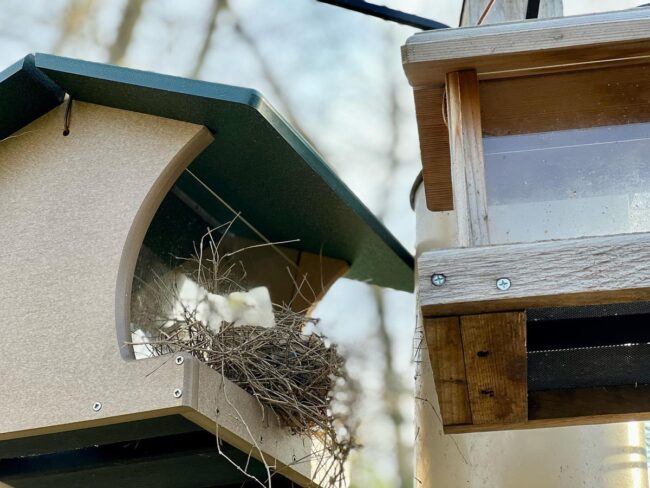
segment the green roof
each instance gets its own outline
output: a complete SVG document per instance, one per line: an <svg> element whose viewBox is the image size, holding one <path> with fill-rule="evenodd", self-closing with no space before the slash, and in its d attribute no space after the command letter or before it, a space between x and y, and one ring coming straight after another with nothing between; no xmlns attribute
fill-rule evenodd
<svg viewBox="0 0 650 488"><path fill-rule="evenodd" d="M188 168L271 241L300 240L294 247L310 252L342 259L352 265L346 277L410 292L413 288L413 257L343 183L310 145L255 90L170 76L42 54L29 56L0 73L0 139L9 135L62 102L65 92L77 100L204 125L214 133L214 140ZM215 205L215 197L185 172L176 185L217 221L231 220L232 216L222 205Z"/></svg>

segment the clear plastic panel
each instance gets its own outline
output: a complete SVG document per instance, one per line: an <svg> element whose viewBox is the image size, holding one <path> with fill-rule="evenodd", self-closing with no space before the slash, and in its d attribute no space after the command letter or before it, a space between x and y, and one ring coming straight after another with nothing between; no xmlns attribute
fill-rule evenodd
<svg viewBox="0 0 650 488"><path fill-rule="evenodd" d="M484 148L490 236L492 243L519 242L588 236L650 231L650 123L631 124L483 138Z"/></svg>

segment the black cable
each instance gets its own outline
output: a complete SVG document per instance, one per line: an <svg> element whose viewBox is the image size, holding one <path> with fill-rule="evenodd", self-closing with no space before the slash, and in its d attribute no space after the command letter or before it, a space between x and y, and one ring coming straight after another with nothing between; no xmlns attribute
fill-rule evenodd
<svg viewBox="0 0 650 488"><path fill-rule="evenodd" d="M431 30L449 28L448 25L429 19L415 15L406 13L383 6L377 5L361 0L317 0L323 3L329 4L379 18L385 20L413 27L424 30Z"/></svg>
<svg viewBox="0 0 650 488"><path fill-rule="evenodd" d="M539 16L540 0L528 0L528 1L525 19L537 19Z"/></svg>

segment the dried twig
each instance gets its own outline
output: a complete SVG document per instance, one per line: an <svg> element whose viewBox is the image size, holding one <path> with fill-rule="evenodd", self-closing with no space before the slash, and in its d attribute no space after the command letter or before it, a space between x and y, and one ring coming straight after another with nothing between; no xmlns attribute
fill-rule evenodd
<svg viewBox="0 0 650 488"><path fill-rule="evenodd" d="M188 352L254 396L262 407L268 406L290 433L308 438L312 445L323 447L312 451L320 466L316 473L322 484L335 487L344 485L344 465L351 450L357 446L349 422L351 407L336 397L336 393L348 384L344 361L336 347L316 330L319 320L293 310L286 304L274 304L275 326L267 327L222 323L217 334L197 318L197 304L184 303L179 291L176 278L164 278L154 273L154 282L146 287L144 308L134 320L144 330L149 331L147 346L153 355ZM195 255L187 259L192 279L207 292L221 294L245 290L245 271L240 263L234 260L241 250L222 252L220 247L230 224L222 230L210 229L195 246ZM271 486L271 468L250 430L245 426L252 444L267 468L267 485ZM235 406L230 403L224 391L224 396L241 422L246 423ZM265 486L257 477L251 480ZM296 464L307 460L297 458ZM306 281L296 284L299 289Z"/></svg>

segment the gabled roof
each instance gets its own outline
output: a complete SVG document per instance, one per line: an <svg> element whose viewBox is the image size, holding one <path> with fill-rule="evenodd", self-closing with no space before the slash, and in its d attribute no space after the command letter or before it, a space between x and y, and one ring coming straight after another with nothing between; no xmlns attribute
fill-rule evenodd
<svg viewBox="0 0 650 488"><path fill-rule="evenodd" d="M347 187L307 142L254 90L169 76L42 54L27 57L0 73L0 140L62 103L65 92L77 100L204 125L213 132L215 139L188 168L271 241L300 240L294 247L344 260L352 265L346 277L411 292L413 285L413 258ZM232 219L232 214L220 205L215 205L215 197L186 172L176 184L216 220L222 222Z"/></svg>

